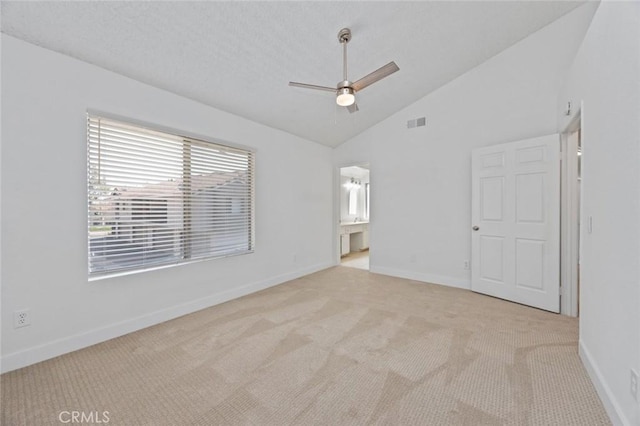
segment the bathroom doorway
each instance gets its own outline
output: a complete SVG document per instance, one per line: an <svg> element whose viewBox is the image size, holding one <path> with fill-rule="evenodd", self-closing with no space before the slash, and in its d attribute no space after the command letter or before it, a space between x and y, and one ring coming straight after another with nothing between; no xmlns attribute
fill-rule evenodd
<svg viewBox="0 0 640 426"><path fill-rule="evenodd" d="M340 266L369 270L369 257L370 201L370 173L369 166L365 164L345 167L340 168L339 190L340 204L339 242Z"/></svg>
<svg viewBox="0 0 640 426"><path fill-rule="evenodd" d="M561 314L577 317L580 311L579 301L580 297L580 236L581 232L591 233L591 217L587 216L584 224L586 229L581 231L581 209L582 163L582 116L580 110L562 135L562 175L561 246Z"/></svg>

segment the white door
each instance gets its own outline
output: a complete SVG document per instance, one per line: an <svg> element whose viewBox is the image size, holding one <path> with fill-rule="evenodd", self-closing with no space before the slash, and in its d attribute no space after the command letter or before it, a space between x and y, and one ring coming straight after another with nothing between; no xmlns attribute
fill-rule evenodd
<svg viewBox="0 0 640 426"><path fill-rule="evenodd" d="M477 149L472 152L472 290L481 293L559 313L560 167L559 134L542 137Z"/></svg>

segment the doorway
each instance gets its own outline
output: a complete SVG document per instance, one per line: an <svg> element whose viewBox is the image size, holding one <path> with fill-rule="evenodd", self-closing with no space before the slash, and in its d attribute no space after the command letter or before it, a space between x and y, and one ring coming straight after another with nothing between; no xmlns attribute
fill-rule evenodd
<svg viewBox="0 0 640 426"><path fill-rule="evenodd" d="M340 201L338 250L341 266L369 270L369 237L370 215L370 172L368 164L340 167L338 192Z"/></svg>
<svg viewBox="0 0 640 426"><path fill-rule="evenodd" d="M582 142L581 115L579 111L576 117L562 135L562 179L561 242L561 313L573 317L579 316L580 272L580 258L581 208L582 162Z"/></svg>

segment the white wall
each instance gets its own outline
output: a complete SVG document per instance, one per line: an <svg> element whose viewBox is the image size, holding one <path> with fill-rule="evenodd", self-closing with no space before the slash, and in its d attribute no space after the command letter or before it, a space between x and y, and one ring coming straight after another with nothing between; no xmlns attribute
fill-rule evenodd
<svg viewBox="0 0 640 426"><path fill-rule="evenodd" d="M2 34L2 272L2 370L6 371L125 333L329 266L334 263L332 247L333 184L331 149L300 138L203 105ZM86 131L86 109L88 108L251 147L256 150L256 249L254 254L208 261L92 282L87 281ZM25 308L31 309L32 326L13 330L12 311Z"/></svg>
<svg viewBox="0 0 640 426"><path fill-rule="evenodd" d="M580 313L580 349L582 358L615 424L640 425L639 404L630 395L630 367L640 372L640 2L604 2L600 4L558 99L557 109L561 128L567 126L569 118L562 114L568 100L578 108L583 103L582 209ZM586 232L586 218L592 217L593 233Z"/></svg>
<svg viewBox="0 0 640 426"><path fill-rule="evenodd" d="M587 28L595 7L590 4L577 9L436 91L338 147L334 152L334 164L369 163L371 172L371 271L466 288L470 287L470 272L464 269L464 261L470 259L470 196L470 161L472 148L549 134L557 132L556 108L558 92ZM407 130L406 120L426 116L426 126Z"/></svg>

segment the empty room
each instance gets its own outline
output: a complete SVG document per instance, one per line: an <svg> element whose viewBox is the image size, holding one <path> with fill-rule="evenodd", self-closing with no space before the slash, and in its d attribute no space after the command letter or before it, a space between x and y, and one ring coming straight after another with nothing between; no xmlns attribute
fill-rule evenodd
<svg viewBox="0 0 640 426"><path fill-rule="evenodd" d="M217 1L0 2L1 27L0 264L0 424L10 426L77 424L150 425L640 425L640 2L602 1L235 2Z"/></svg>

